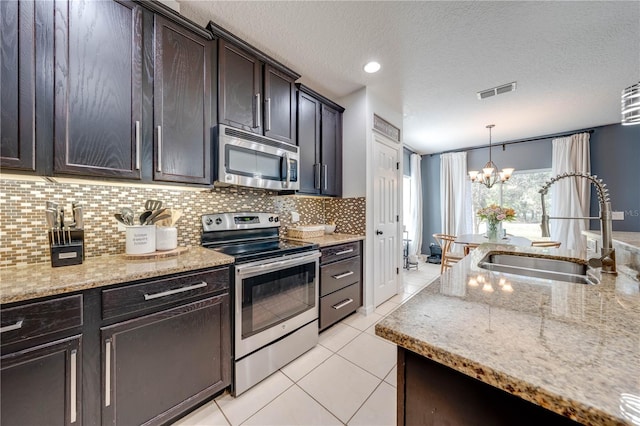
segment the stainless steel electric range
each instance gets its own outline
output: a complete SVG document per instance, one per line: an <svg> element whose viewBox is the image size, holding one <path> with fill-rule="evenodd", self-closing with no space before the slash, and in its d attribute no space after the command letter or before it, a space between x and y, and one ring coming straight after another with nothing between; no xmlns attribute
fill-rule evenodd
<svg viewBox="0 0 640 426"><path fill-rule="evenodd" d="M279 234L280 221L278 215L270 213L221 213L202 215L203 228L202 246L236 257L231 274L234 307L233 321L234 361L234 382L231 392L237 396L316 345L318 340L319 249L317 244L280 239Z"/></svg>

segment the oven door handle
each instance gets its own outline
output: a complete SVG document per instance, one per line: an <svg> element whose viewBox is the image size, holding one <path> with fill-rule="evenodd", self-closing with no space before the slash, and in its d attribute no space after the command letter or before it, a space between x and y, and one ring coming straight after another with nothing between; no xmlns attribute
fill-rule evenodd
<svg viewBox="0 0 640 426"><path fill-rule="evenodd" d="M264 263L260 265L242 265L236 266L236 274L240 277L244 277L258 275L290 267L301 265L320 258L322 253L316 251L315 253L307 255L284 260L272 262Z"/></svg>

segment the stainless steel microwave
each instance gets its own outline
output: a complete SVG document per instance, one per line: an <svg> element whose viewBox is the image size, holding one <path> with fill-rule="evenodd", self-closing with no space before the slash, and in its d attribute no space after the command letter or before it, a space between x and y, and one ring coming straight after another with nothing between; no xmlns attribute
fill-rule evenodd
<svg viewBox="0 0 640 426"><path fill-rule="evenodd" d="M276 190L299 190L299 147L224 125L219 125L217 159L218 167L217 184L235 185Z"/></svg>

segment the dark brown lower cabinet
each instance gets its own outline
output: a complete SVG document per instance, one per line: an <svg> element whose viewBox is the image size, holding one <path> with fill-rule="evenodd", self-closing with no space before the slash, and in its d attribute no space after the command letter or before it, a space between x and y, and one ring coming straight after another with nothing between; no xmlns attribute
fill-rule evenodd
<svg viewBox="0 0 640 426"><path fill-rule="evenodd" d="M125 425L158 424L165 423L185 410L221 390L229 384L230 372L230 327L229 294L222 295L202 300L101 328L102 354L102 400L102 424Z"/></svg>
<svg viewBox="0 0 640 426"><path fill-rule="evenodd" d="M525 424L538 425L577 425L578 423L504 391L412 352L398 347L397 425L492 425L492 426Z"/></svg>
<svg viewBox="0 0 640 426"><path fill-rule="evenodd" d="M81 390L82 376L81 335L70 337L1 356L0 395L1 404L0 424L8 426L33 425L81 425Z"/></svg>

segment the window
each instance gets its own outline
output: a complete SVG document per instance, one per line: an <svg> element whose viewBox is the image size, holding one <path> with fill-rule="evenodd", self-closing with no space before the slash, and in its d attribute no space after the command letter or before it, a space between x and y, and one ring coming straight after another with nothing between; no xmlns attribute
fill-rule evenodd
<svg viewBox="0 0 640 426"><path fill-rule="evenodd" d="M503 222L503 228L509 234L525 237L531 239L540 239L541 235L540 225L542 217L541 197L538 191L544 186L545 182L551 179L551 169L516 171L507 182L495 185L490 189L478 184L472 184L473 221L474 233L486 233L486 222L481 222L475 213L481 208L494 204L513 208L516 212L516 220L512 222ZM545 196L545 209L549 212L551 195Z"/></svg>

